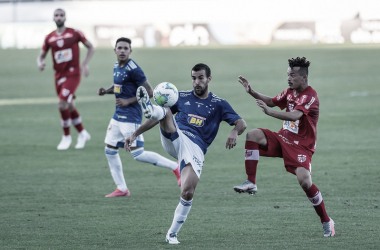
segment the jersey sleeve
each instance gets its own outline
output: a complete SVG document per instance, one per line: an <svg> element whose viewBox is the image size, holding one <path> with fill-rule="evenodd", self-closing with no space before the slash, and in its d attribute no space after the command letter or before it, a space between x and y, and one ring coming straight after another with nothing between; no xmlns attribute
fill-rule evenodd
<svg viewBox="0 0 380 250"><path fill-rule="evenodd" d="M78 41L81 41L83 43L87 42L87 40L82 32L78 30L74 30L74 31L77 35L78 37Z"/></svg>
<svg viewBox="0 0 380 250"><path fill-rule="evenodd" d="M136 85L137 83L137 86L141 86L143 83L147 81L147 79L142 69L138 67L134 70L133 71L132 77L133 83L134 81Z"/></svg>
<svg viewBox="0 0 380 250"><path fill-rule="evenodd" d="M180 101L180 99L178 99L176 103L172 106L171 105L170 109L173 115L177 113L178 111L179 113L178 106L178 105Z"/></svg>
<svg viewBox="0 0 380 250"><path fill-rule="evenodd" d="M242 118L235 112L231 106L227 101L224 101L221 103L222 107L222 120L227 122L230 126L231 125L237 120Z"/></svg>
<svg viewBox="0 0 380 250"><path fill-rule="evenodd" d="M300 99L296 106L295 105L294 109L301 110L306 116L309 113L310 109L310 107L312 107L316 100L316 98L314 96L310 95L303 95Z"/></svg>
<svg viewBox="0 0 380 250"><path fill-rule="evenodd" d="M282 110L285 108L286 108L287 102L287 95L288 89L285 90L280 94L272 98L272 102Z"/></svg>
<svg viewBox="0 0 380 250"><path fill-rule="evenodd" d="M44 40L43 47L42 45L42 50L46 52L48 51L50 47L48 43L48 40L49 36L46 36Z"/></svg>

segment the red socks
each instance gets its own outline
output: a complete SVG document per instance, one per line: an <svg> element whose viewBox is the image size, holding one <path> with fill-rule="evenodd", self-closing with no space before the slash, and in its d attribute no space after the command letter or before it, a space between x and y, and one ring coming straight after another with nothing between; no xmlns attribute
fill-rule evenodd
<svg viewBox="0 0 380 250"><path fill-rule="evenodd" d="M73 124L76 128L79 134L84 128L82 124L81 116L80 115L76 109L74 109L71 113L71 119Z"/></svg>
<svg viewBox="0 0 380 250"><path fill-rule="evenodd" d="M69 109L65 109L67 110L59 110L61 114L61 123L64 133L65 136L70 135L70 133L71 117Z"/></svg>
<svg viewBox="0 0 380 250"><path fill-rule="evenodd" d="M246 173L248 176L248 180L255 184L256 184L256 176L257 166L259 158L259 146L256 142L250 141L247 140L245 144L245 165Z"/></svg>
<svg viewBox="0 0 380 250"><path fill-rule="evenodd" d="M320 192L318 188L313 183L312 185L308 190L304 190L311 203L312 203L316 212L320 218L322 223L324 222L328 222L331 220L330 219L327 214L323 200Z"/></svg>

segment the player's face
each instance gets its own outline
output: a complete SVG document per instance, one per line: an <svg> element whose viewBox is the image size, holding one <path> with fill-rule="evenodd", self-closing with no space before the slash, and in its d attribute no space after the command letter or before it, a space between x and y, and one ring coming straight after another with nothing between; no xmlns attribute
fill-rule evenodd
<svg viewBox="0 0 380 250"><path fill-rule="evenodd" d="M56 22L56 26L59 28L63 26L64 26L65 20L66 22L65 12L61 10L56 10L54 13L54 19L53 17L55 24Z"/></svg>
<svg viewBox="0 0 380 250"><path fill-rule="evenodd" d="M206 97L204 96L208 94L208 85L211 80L211 76L207 77L206 74L205 70L202 70L198 71L192 71L191 76L192 74L192 79L194 91L197 96L200 97Z"/></svg>
<svg viewBox="0 0 380 250"><path fill-rule="evenodd" d="M296 89L296 90L302 88L302 87L306 80L306 76L301 76L299 73L299 71L300 67L295 67L291 68L289 67L287 71L288 77L287 79L289 87L291 90Z"/></svg>
<svg viewBox="0 0 380 250"><path fill-rule="evenodd" d="M130 44L126 42L122 41L121 41L117 43L115 49L114 48L115 53L117 56L118 61L128 61L129 59L129 57L132 51L130 47Z"/></svg>

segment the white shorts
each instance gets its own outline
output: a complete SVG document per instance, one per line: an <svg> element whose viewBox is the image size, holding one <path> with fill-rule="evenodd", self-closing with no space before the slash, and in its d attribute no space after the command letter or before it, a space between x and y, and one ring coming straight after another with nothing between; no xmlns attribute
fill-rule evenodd
<svg viewBox="0 0 380 250"><path fill-rule="evenodd" d="M200 147L189 139L178 127L175 121L174 121L177 131L173 134L165 132L160 128L162 145L166 152L178 160L180 167L180 172L189 162L199 179L201 174L203 166L204 160L204 154Z"/></svg>
<svg viewBox="0 0 380 250"><path fill-rule="evenodd" d="M111 119L110 123L109 123L105 139L105 143L111 146L121 148L119 147L124 147L126 137L127 138L128 137L137 130L140 126L140 124L135 123L121 122L114 120L116 119ZM144 145L144 139L142 134L140 134L132 144L131 147L143 147Z"/></svg>

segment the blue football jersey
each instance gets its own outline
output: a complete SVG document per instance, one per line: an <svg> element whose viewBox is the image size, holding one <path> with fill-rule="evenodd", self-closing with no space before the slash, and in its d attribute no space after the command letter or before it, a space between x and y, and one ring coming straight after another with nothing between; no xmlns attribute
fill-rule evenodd
<svg viewBox="0 0 380 250"><path fill-rule="evenodd" d="M118 61L114 65L114 75L113 73L114 81L114 91L116 98L121 98L128 99L136 96L136 92L137 88L141 85L147 80L141 68L131 59L122 67L119 67ZM140 107L138 103L135 103L124 107L120 107L116 106L115 112L112 118L118 121L123 122L141 123L142 119L142 112Z"/></svg>
<svg viewBox="0 0 380 250"><path fill-rule="evenodd" d="M179 91L179 98L176 104L171 107L172 114L176 114L175 119L179 127L186 136L195 143L206 153L207 149L215 138L217 134L221 121L225 121L231 125L237 120L241 118L233 109L226 100L222 99L210 92L206 99L200 99L194 94L194 90L187 91Z"/></svg>

